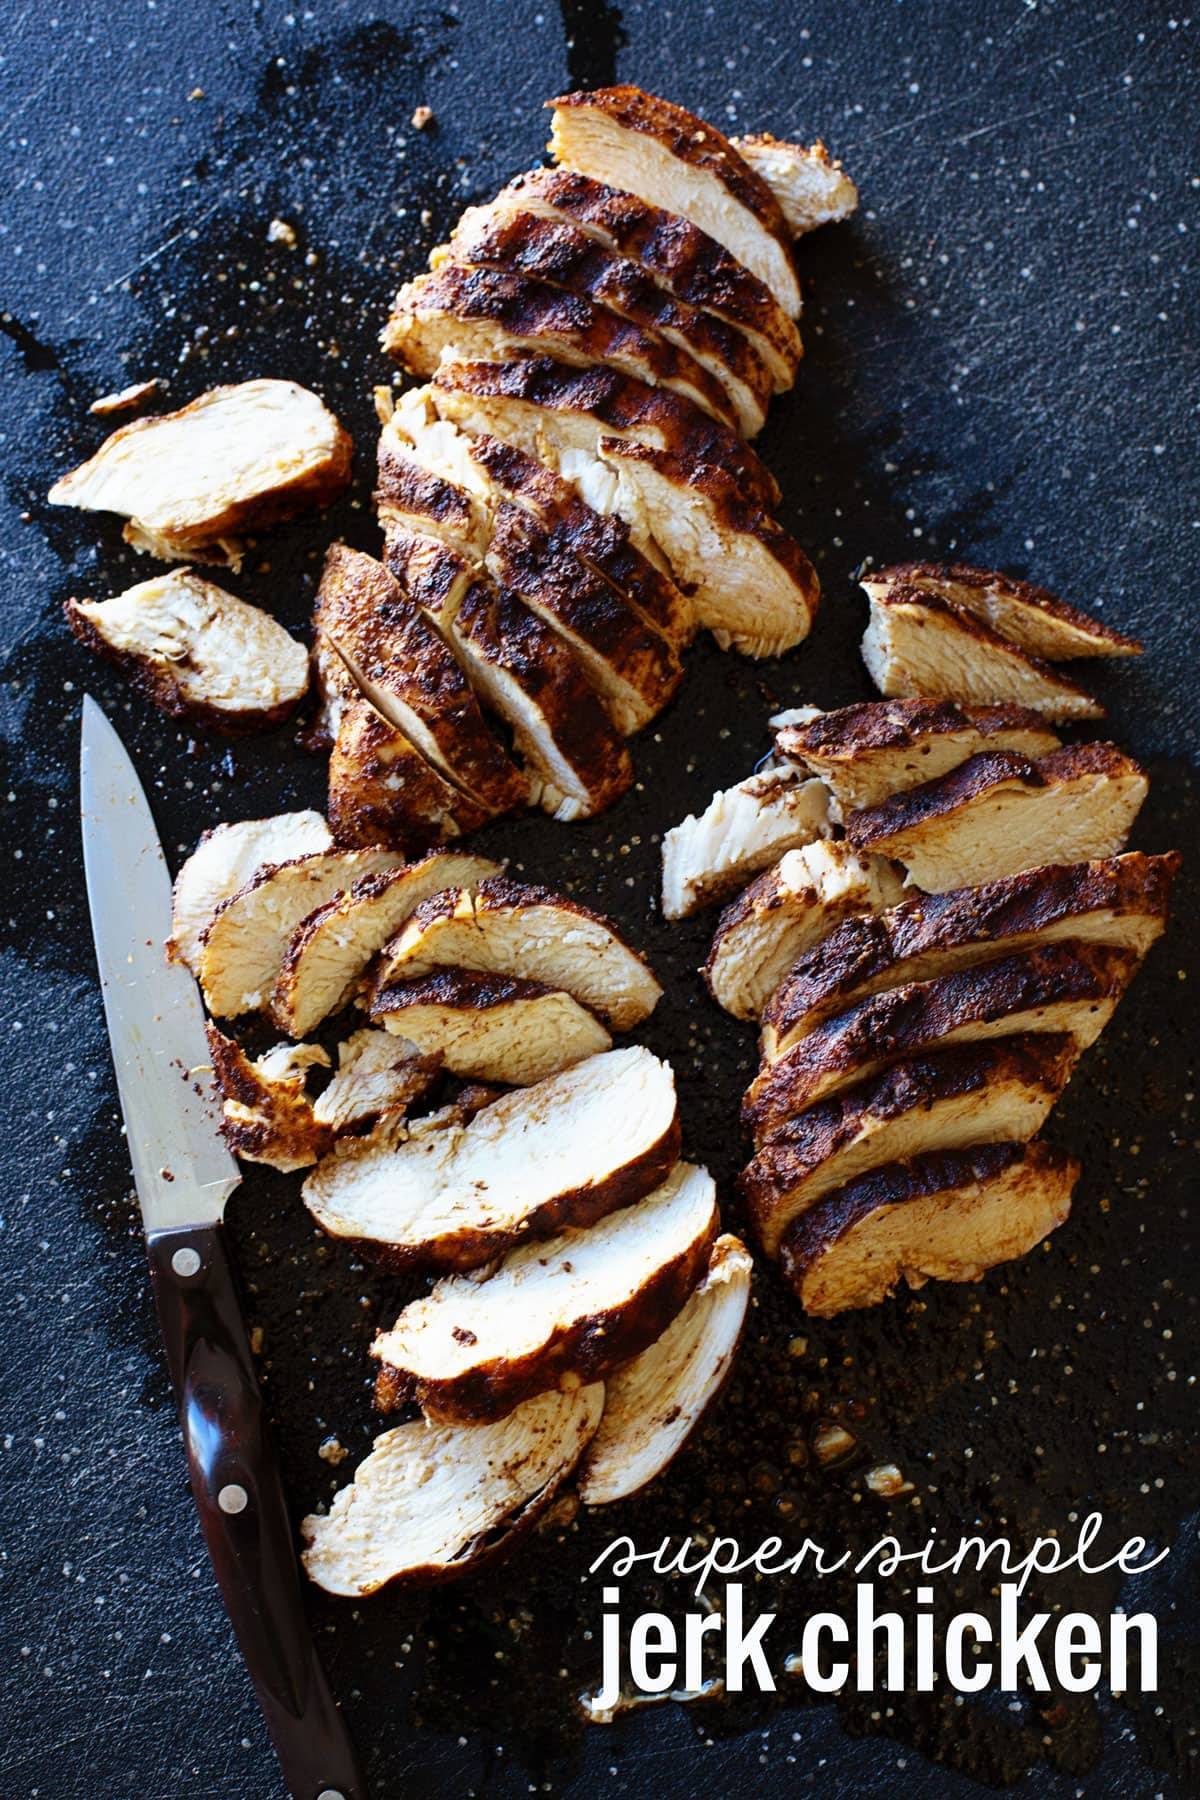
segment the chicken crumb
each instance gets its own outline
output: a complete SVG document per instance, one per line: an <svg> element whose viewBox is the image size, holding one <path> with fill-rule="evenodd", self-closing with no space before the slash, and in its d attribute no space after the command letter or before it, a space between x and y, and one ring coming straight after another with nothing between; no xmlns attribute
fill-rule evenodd
<svg viewBox="0 0 1200 1800"><path fill-rule="evenodd" d="M334 1434L325 1438L318 1447L318 1457L335 1467L341 1464L349 1454L348 1450Z"/></svg>
<svg viewBox="0 0 1200 1800"><path fill-rule="evenodd" d="M432 109L427 105L420 105L414 111L411 118L411 124L413 128L422 131L430 128L435 122L435 116Z"/></svg>
<svg viewBox="0 0 1200 1800"><path fill-rule="evenodd" d="M375 412L380 424L386 426L394 414L394 394L392 389L385 385L378 385L373 388L373 399Z"/></svg>
<svg viewBox="0 0 1200 1800"><path fill-rule="evenodd" d="M267 240L271 243L280 243L289 248L295 248L298 242L296 230L290 223L276 217L270 223L267 234Z"/></svg>
<svg viewBox="0 0 1200 1800"><path fill-rule="evenodd" d="M136 410L159 393L164 385L160 378L154 377L114 392L100 396L90 405L89 412L97 416L110 416Z"/></svg>

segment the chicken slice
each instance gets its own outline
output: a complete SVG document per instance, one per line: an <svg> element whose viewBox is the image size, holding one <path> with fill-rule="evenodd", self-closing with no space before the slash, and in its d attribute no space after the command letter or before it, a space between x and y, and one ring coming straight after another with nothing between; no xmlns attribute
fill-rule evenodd
<svg viewBox="0 0 1200 1800"><path fill-rule="evenodd" d="M940 892L980 880L988 882L1054 861L1071 861L1110 857L1122 849L1147 793L1149 782L1141 767L1110 744L1089 743L1057 749L1035 763L1011 751L988 751L973 757L948 774L845 818L847 837L858 849L897 859L905 865L909 880L928 892Z"/></svg>
<svg viewBox="0 0 1200 1800"><path fill-rule="evenodd" d="M714 1184L705 1170L680 1162L657 1190L586 1229L569 1229L544 1242L516 1247L486 1276L448 1276L438 1282L428 1296L405 1306L392 1329L376 1337L370 1352L381 1365L376 1401L385 1408L415 1398L431 1420L469 1422L497 1419L534 1394L598 1379L646 1348L669 1326L703 1276L719 1223Z"/></svg>
<svg viewBox="0 0 1200 1800"><path fill-rule="evenodd" d="M767 132L736 137L729 141L745 161L773 192L793 239L826 224L841 221L857 211L859 196L854 183L819 140L809 147L777 139Z"/></svg>
<svg viewBox="0 0 1200 1800"><path fill-rule="evenodd" d="M871 598L869 623L860 647L865 665L880 691L887 697L919 696L983 705L1012 704L1036 710L1052 721L1104 717L1104 708L1086 690L1047 663L1027 653L970 612L948 600L907 588L894 588Z"/></svg>
<svg viewBox="0 0 1200 1800"><path fill-rule="evenodd" d="M648 1018L663 992L645 960L625 942L612 922L561 893L499 877L481 882L475 890L447 890L421 906L382 955L376 990L394 980L415 979L451 966L496 975L518 975L567 993L618 1031L630 1030Z"/></svg>
<svg viewBox="0 0 1200 1800"><path fill-rule="evenodd" d="M777 986L800 955L823 940L847 916L884 910L903 899L902 883L889 864L879 858L859 856L844 840L821 839L786 853L776 865L756 878L721 915L703 973L712 997L736 1018L757 1019Z"/></svg>
<svg viewBox="0 0 1200 1800"><path fill-rule="evenodd" d="M141 583L103 602L68 600L63 606L68 626L80 643L118 666L144 698L170 717L182 717L233 735L270 729L290 717L309 685L308 652L271 616L185 569L176 569Z"/></svg>
<svg viewBox="0 0 1200 1800"><path fill-rule="evenodd" d="M390 1585L419 1587L454 1580L505 1556L544 1511L576 1465L601 1417L605 1388L600 1384L535 1396L496 1422L476 1427L435 1426L420 1418L381 1434L327 1514L313 1514L302 1520L303 1562L308 1577L330 1594L362 1598Z"/></svg>
<svg viewBox="0 0 1200 1800"><path fill-rule="evenodd" d="M822 1317L878 1304L890 1296L902 1279L915 1289L929 1279L974 1283L994 1266L1024 1256L1067 1219L1080 1164L1062 1152L1036 1140L1033 1144L997 1144L957 1153L932 1153L874 1171L830 1195L796 1221L781 1249L781 1269L807 1312Z"/></svg>
<svg viewBox="0 0 1200 1800"><path fill-rule="evenodd" d="M668 1329L649 1347L606 1377L604 1412L578 1477L577 1492L585 1505L603 1505L627 1498L654 1480L679 1453L719 1393L734 1362L750 1296L752 1260L738 1238L725 1233L714 1242L703 1280Z"/></svg>
<svg viewBox="0 0 1200 1800"><path fill-rule="evenodd" d="M365 1027L339 1043L337 1071L313 1105L313 1118L337 1135L386 1115L404 1114L430 1090L441 1069L441 1059L392 1033Z"/></svg>
<svg viewBox="0 0 1200 1800"><path fill-rule="evenodd" d="M856 704L825 713L809 708L811 716L803 721L780 718L775 734L776 753L824 780L844 812L870 806L943 774L983 750L1008 749L1034 759L1059 747L1059 740L1040 714L1018 706L958 707L953 702L912 698Z"/></svg>
<svg viewBox="0 0 1200 1800"><path fill-rule="evenodd" d="M89 460L58 481L48 494L49 503L120 514L128 520L123 535L137 549L168 560L240 565L243 535L288 518L310 506L324 506L348 484L352 442L335 417L313 393L291 381L262 379L210 390L179 411L136 420L113 433Z"/></svg>
<svg viewBox="0 0 1200 1800"><path fill-rule="evenodd" d="M720 132L680 107L629 85L563 95L554 101L550 148L557 164L635 194L654 205L685 217L720 243L769 288L785 312L795 319L803 303L784 215L771 189Z"/></svg>
<svg viewBox="0 0 1200 1800"><path fill-rule="evenodd" d="M446 968L412 980L386 983L371 992L370 1015L390 1033L399 1033L439 1059L451 1073L484 1081L528 1087L611 1047L612 1039L600 1022L567 993L519 976Z"/></svg>
<svg viewBox="0 0 1200 1800"><path fill-rule="evenodd" d="M322 1229L389 1267L469 1268L483 1264L527 1236L543 1238L564 1226L587 1225L642 1198L666 1178L678 1157L680 1136L671 1068L640 1046L599 1054L535 1085L511 1091L464 1121L454 1108L407 1127L384 1118L368 1137L342 1141L305 1182L303 1199Z"/></svg>
<svg viewBox="0 0 1200 1800"><path fill-rule="evenodd" d="M1073 1037L1046 1033L968 1044L899 1063L878 1076L808 1108L779 1126L739 1177L739 1191L765 1255L775 1256L792 1221L828 1194L874 1168L921 1154L999 1142L1026 1142L1037 1133L1070 1077L1079 1052Z"/></svg>
<svg viewBox="0 0 1200 1800"><path fill-rule="evenodd" d="M264 1164L285 1173L313 1166L330 1148L334 1139L331 1127L317 1119L307 1092L308 1069L329 1064L328 1054L317 1045L279 1045L253 1061L238 1044L209 1022L206 1028L215 1081L223 1097L221 1129L229 1148L242 1161Z"/></svg>
<svg viewBox="0 0 1200 1800"><path fill-rule="evenodd" d="M476 883L501 872L498 863L481 857L447 851L431 854L411 865L373 870L358 877L352 885L321 903L299 923L292 934L277 972L267 1010L273 1023L294 1038L301 1038L350 1000L369 963L421 903L446 888L461 892L460 884Z"/></svg>
<svg viewBox="0 0 1200 1800"><path fill-rule="evenodd" d="M357 693L339 712L339 723L328 766L328 815L338 846L361 847L384 844L409 856L419 856L440 843L463 836L488 822L494 815L439 774L398 729L381 716L368 699ZM330 650L330 655L344 669L338 652Z"/></svg>
<svg viewBox="0 0 1200 1800"><path fill-rule="evenodd" d="M987 571L956 563L910 563L871 572L860 584L872 599L899 587L943 599L978 617L1008 641L1029 654L1052 662L1084 657L1141 655L1143 644L1060 600L1047 590L997 571Z"/></svg>
<svg viewBox="0 0 1200 1800"><path fill-rule="evenodd" d="M170 959L181 961L195 972L202 936L219 907L263 869L331 848L333 840L325 819L314 810L303 810L262 819L220 824L205 832L177 874L172 893L172 926L167 948Z"/></svg>
<svg viewBox="0 0 1200 1800"><path fill-rule="evenodd" d="M821 782L807 778L794 768L770 767L715 795L701 815L690 815L666 833L663 842L662 908L666 919L682 918L732 894L788 850L796 849L832 833L827 791Z"/></svg>

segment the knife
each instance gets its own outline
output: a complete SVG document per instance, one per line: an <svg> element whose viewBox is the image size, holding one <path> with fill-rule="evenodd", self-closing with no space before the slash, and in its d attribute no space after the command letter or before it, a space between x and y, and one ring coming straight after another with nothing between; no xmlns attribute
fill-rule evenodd
<svg viewBox="0 0 1200 1800"><path fill-rule="evenodd" d="M180 1413L192 1487L213 1568L293 1800L366 1800L365 1783L309 1634L292 1531L221 1219L241 1172L221 1136L199 990L189 972L164 954L171 923L171 882L146 795L122 742L98 705L85 696L82 715L81 805L86 882L105 1013L137 1194L142 1212L155 1299Z"/></svg>

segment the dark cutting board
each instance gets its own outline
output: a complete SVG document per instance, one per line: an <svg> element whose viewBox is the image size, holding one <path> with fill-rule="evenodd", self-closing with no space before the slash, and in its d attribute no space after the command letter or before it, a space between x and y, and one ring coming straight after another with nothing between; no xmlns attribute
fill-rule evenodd
<svg viewBox="0 0 1200 1800"><path fill-rule="evenodd" d="M152 1316L83 908L74 781L81 691L95 691L135 750L173 855L214 820L321 802L324 772L282 733L229 750L155 716L66 638L58 609L68 594L101 595L147 573L110 522L46 508L49 482L103 436L85 408L98 393L159 373L176 404L213 382L274 373L314 383L352 428L359 449L353 498L264 540L235 586L303 628L323 545L334 532L371 548L372 382L387 377L375 340L392 290L471 201L541 154L544 98L569 84L634 79L732 128L824 135L861 184L863 212L801 245L808 353L796 391L776 405L762 445L785 490L784 518L817 559L827 598L812 640L780 664L754 665L698 648L682 698L637 748L640 785L607 819L571 829L527 820L488 834L527 876L567 887L618 916L669 985L646 1036L678 1069L687 1149L729 1185L752 1040L706 1000L695 975L711 921L668 930L654 913L659 833L755 763L772 704L865 697L855 564L949 551L1030 574L1148 641L1144 661L1098 671L1114 736L1148 761L1156 781L1135 842L1196 848L1195 399L1195 25L1161 5L987 4L542 4L247 6L220 0L72 0L9 14L0 113L9 194L0 238L4 607L0 1076L4 1178L0 1592L6 1604L0 1794L71 1800L268 1800L279 1782L201 1550ZM1188 867L1174 926L1052 1120L1050 1135L1086 1159L1073 1217L1044 1251L972 1288L930 1288L863 1317L809 1325L762 1269L749 1339L718 1413L666 1479L614 1515L550 1529L498 1574L427 1600L311 1604L322 1648L381 1798L439 1793L957 1795L1004 1783L1034 1795L1183 1793L1197 1745L1194 1132L1196 886ZM752 1543L778 1529L832 1543L1061 1529L1093 1507L1174 1555L1124 1601L1154 1606L1163 1636L1162 1691L1151 1700L953 1701L951 1695L642 1709L605 1732L573 1724L572 1697L594 1667L598 1598L581 1573L607 1538L718 1529ZM317 1455L331 1432L358 1458L372 1435L366 1344L400 1293L314 1234L292 1178L247 1178L231 1213L297 1517L349 1477ZM858 1458L823 1472L805 1454L813 1424L832 1418L854 1432ZM1110 1611L1118 1588L1102 1580L1038 1588L1040 1600ZM864 1471L898 1462L916 1492L891 1506L862 1489ZM780 1645L814 1591L763 1585L752 1606L778 1605ZM267 241L275 217L295 226L297 248ZM416 106L433 107L433 130L409 127Z"/></svg>

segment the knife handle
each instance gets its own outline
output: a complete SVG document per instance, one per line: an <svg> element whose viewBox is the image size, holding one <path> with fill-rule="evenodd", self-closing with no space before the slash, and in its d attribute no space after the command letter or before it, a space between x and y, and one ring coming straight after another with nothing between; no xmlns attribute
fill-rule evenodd
<svg viewBox="0 0 1200 1800"><path fill-rule="evenodd" d="M223 1230L219 1224L150 1233L147 1241L155 1297L180 1413L191 1481L210 1558L292 1800L366 1800L366 1788L344 1724L329 1688L308 1628L293 1535Z"/></svg>

